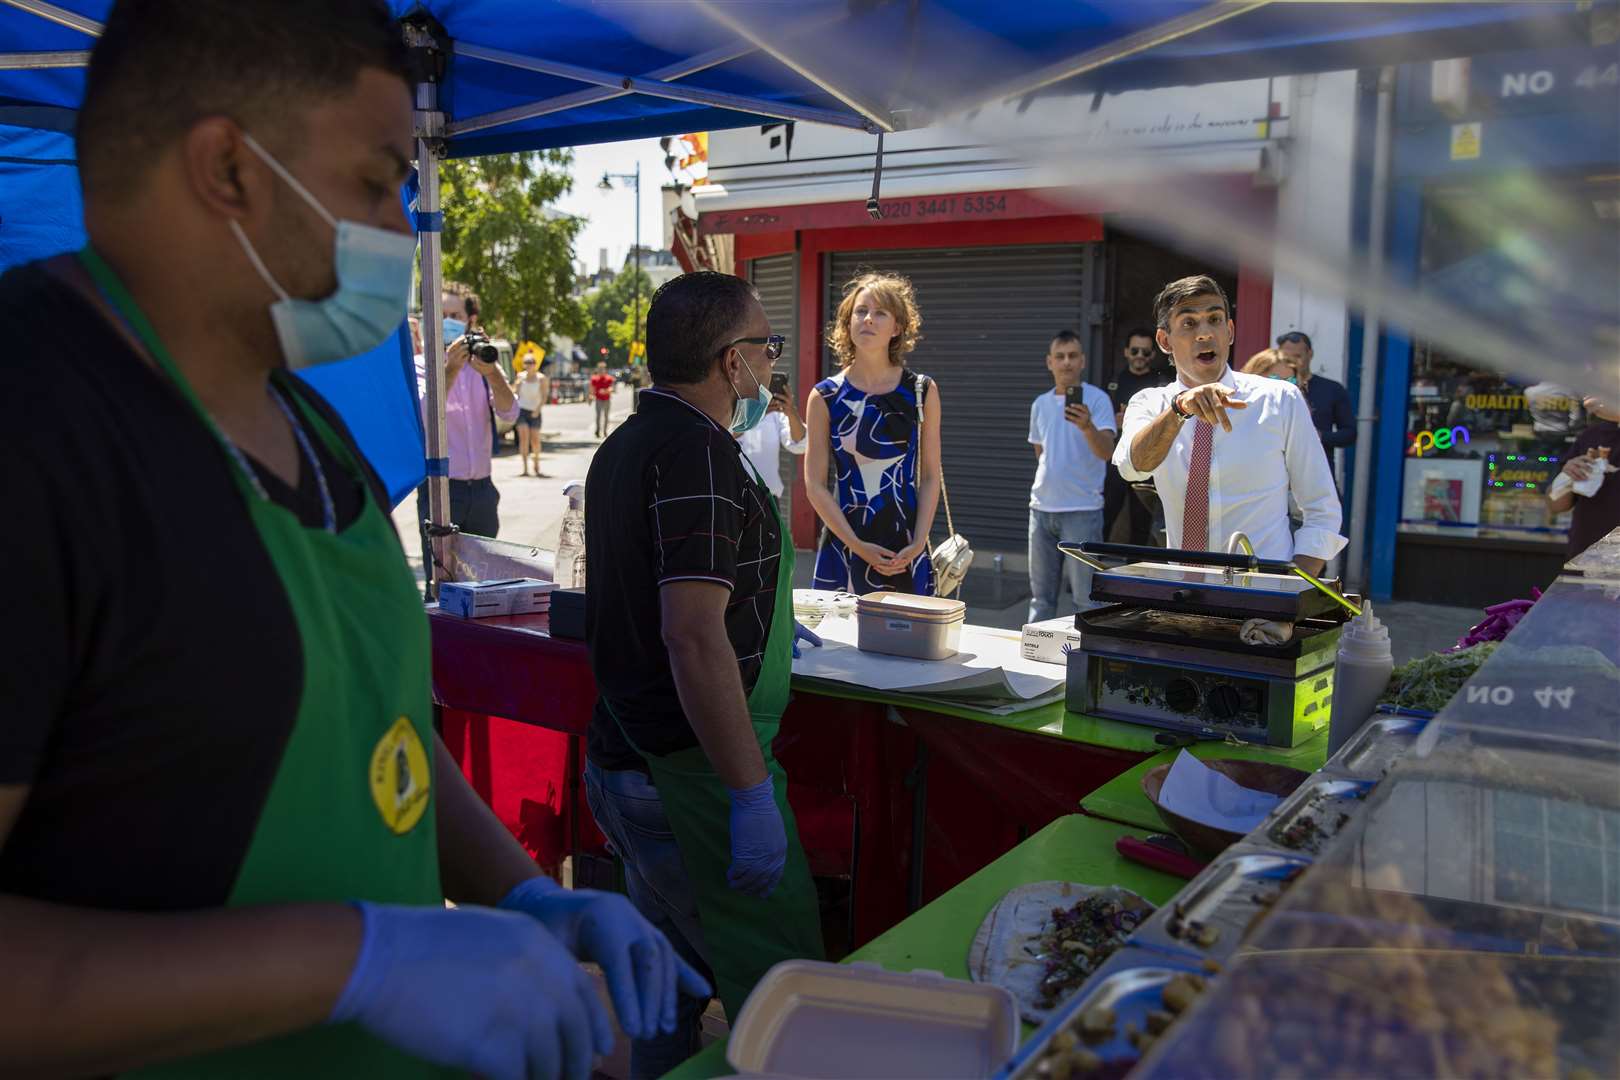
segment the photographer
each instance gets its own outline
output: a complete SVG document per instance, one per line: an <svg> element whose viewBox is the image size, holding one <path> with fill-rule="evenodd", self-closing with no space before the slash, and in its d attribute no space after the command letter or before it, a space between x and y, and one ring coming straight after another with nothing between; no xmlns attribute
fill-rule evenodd
<svg viewBox="0 0 1620 1080"><path fill-rule="evenodd" d="M443 340L451 343L446 351L445 410L446 451L449 461L450 521L464 533L495 538L499 529L499 494L491 478L491 449L495 433L494 420L513 421L519 413L519 403L498 365L492 344L476 326L478 299L463 287L450 282L443 293ZM425 581L434 580L430 541L424 524L421 533ZM426 424L426 369L423 357L417 356L418 393ZM418 489L418 518L426 522L429 512L426 482Z"/></svg>

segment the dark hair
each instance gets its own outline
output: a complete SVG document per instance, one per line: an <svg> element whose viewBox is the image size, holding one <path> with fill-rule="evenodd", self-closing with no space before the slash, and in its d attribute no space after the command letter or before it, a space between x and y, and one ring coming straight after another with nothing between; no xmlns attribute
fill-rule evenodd
<svg viewBox="0 0 1620 1080"><path fill-rule="evenodd" d="M1128 347L1131 340L1137 337L1144 337L1148 339L1151 345L1155 340L1156 336L1153 329L1143 326L1138 326L1129 330L1125 337L1123 347Z"/></svg>
<svg viewBox="0 0 1620 1080"><path fill-rule="evenodd" d="M400 30L383 0L116 0L92 52L76 129L81 180L87 198L116 199L131 197L137 180L160 152L204 117L228 116L268 144L295 145L303 137L299 106L349 90L362 68L375 67L408 80L408 57Z"/></svg>
<svg viewBox="0 0 1620 1080"><path fill-rule="evenodd" d="M1056 333L1052 338L1049 348L1062 344L1073 343L1079 346L1084 354L1084 345L1078 333L1071 329L1063 329Z"/></svg>
<svg viewBox="0 0 1620 1080"><path fill-rule="evenodd" d="M1296 337L1302 339L1308 350L1314 352L1314 348L1310 336L1302 331L1296 330L1292 330L1278 336L1275 343L1278 347L1291 339Z"/></svg>
<svg viewBox="0 0 1620 1080"><path fill-rule="evenodd" d="M1228 318L1231 314L1231 305L1221 286L1212 278L1206 275L1195 275L1176 280L1165 286L1154 300L1153 312L1156 325L1161 328L1167 327L1172 310L1178 305L1199 296L1210 295L1218 297Z"/></svg>
<svg viewBox="0 0 1620 1080"><path fill-rule="evenodd" d="M652 297L646 325L647 368L656 384L695 384L707 378L722 349L736 337L758 295L753 285L734 275L705 270L681 275L662 284Z"/></svg>

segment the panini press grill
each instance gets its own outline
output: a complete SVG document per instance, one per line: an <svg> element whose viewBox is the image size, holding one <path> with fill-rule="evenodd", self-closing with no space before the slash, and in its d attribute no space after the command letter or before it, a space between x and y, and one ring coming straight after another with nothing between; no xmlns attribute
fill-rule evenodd
<svg viewBox="0 0 1620 1080"><path fill-rule="evenodd" d="M1307 581L1289 564L1258 559L1250 555L1089 543L1059 545L1094 566L1091 599L1106 605L1075 616L1082 646L1069 654L1066 699L1070 711L1181 731L1208 738L1227 737L1285 747L1305 741L1329 723L1336 650L1348 604L1328 585ZM1282 645L1248 645L1238 635L1243 624L1251 618L1293 624L1293 637ZM1143 560L1109 568L1094 560L1096 556Z"/></svg>

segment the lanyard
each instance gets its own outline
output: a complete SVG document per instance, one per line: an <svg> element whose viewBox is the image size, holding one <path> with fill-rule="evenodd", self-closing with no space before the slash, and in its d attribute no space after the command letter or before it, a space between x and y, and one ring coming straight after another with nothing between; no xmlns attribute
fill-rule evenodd
<svg viewBox="0 0 1620 1080"><path fill-rule="evenodd" d="M286 402L279 391L272 390L270 395L288 421L303 456L308 462L315 475L322 505L323 529L331 535L337 532L335 506L324 471L300 421L293 410ZM244 454L223 431L217 431L218 438L258 496L268 502L272 501L255 470Z"/></svg>
<svg viewBox="0 0 1620 1080"><path fill-rule="evenodd" d="M233 460L243 479L261 499L274 505L257 474L243 453L212 419L126 289L109 267L92 248L86 246L78 256L100 293L105 307L120 321L130 337L144 345L159 368L196 412ZM330 534L337 533L335 508L325 474L300 422L280 393L272 389L269 393L288 421L302 453L314 471L322 503L324 529Z"/></svg>

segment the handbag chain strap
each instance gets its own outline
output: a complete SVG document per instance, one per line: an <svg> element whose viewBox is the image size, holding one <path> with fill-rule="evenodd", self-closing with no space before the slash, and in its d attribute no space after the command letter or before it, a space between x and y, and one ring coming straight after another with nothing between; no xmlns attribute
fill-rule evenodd
<svg viewBox="0 0 1620 1080"><path fill-rule="evenodd" d="M943 461L939 466L941 485L941 495L947 519L948 538L956 536L947 489L943 473ZM922 396L924 407L926 404L926 389L934 382L931 378L924 376L925 381ZM919 429L922 422L926 422L926 408L920 408L919 413L920 420ZM922 450L926 440L921 440L921 434L919 430L919 462L922 457Z"/></svg>

